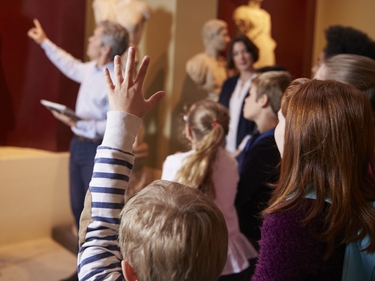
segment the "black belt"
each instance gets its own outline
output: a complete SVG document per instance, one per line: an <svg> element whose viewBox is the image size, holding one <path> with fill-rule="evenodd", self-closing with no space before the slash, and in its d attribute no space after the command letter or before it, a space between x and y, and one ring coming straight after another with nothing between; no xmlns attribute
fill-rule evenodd
<svg viewBox="0 0 375 281"><path fill-rule="evenodd" d="M73 136L78 140L83 142L96 143L101 143L103 139L92 139L81 136L75 135Z"/></svg>

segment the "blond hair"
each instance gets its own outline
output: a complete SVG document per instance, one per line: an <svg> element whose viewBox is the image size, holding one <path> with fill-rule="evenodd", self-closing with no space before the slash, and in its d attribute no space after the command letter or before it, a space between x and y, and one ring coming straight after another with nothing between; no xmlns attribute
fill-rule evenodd
<svg viewBox="0 0 375 281"><path fill-rule="evenodd" d="M185 159L181 169L178 172L174 180L198 189L212 198L215 198L215 187L212 179L213 169L213 164L216 158L218 148L224 145L225 137L229 129L229 112L225 107L218 103L208 100L202 100L192 105L186 117L187 118L186 122L192 133L193 143L195 147L195 151L190 156Z"/></svg>
<svg viewBox="0 0 375 281"><path fill-rule="evenodd" d="M283 71L269 71L260 74L252 80L252 86L256 86L256 101L264 94L268 96L271 108L276 115L279 110L281 103L281 99L284 92L291 82L292 78L289 72Z"/></svg>
<svg viewBox="0 0 375 281"><path fill-rule="evenodd" d="M119 235L120 246L123 257L133 268L139 280L146 281L216 281L223 269L227 258L228 236L225 220L219 209L209 198L199 191L190 187L178 183L161 180L152 183L129 200L122 211Z"/></svg>

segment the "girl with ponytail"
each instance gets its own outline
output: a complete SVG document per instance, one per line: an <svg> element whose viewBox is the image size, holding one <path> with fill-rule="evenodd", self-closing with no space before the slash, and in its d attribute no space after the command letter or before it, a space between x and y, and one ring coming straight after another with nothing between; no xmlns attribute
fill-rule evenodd
<svg viewBox="0 0 375 281"><path fill-rule="evenodd" d="M184 117L185 123L185 132L186 138L191 142L192 150L184 153L180 153L168 156L163 166L162 179L178 182L192 187L198 189L212 199L222 212L227 223L229 241L228 246L228 258L221 277L218 280L220 281L233 280L249 280L255 265L248 261L257 257L257 252L242 233L240 233L237 215L234 204L239 178L237 164L236 160L229 155L224 148L225 142L225 138L228 132L229 124L229 112L225 107L218 103L208 100L202 100L192 105L187 113Z"/></svg>

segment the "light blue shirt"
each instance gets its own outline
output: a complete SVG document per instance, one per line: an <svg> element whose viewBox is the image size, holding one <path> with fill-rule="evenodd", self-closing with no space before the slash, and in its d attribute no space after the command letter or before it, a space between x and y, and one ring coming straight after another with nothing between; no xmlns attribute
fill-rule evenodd
<svg viewBox="0 0 375 281"><path fill-rule="evenodd" d="M114 67L113 61L100 68L96 67L96 61L84 63L63 50L46 38L41 45L50 61L65 75L76 82L81 84L79 90L77 98L75 110L77 115L83 119L77 122L77 127L72 127L72 131L77 135L92 139L101 139L103 136L105 131L107 115L106 115L109 110L109 105L105 80L103 74L103 69L108 68L112 77L113 77Z"/></svg>

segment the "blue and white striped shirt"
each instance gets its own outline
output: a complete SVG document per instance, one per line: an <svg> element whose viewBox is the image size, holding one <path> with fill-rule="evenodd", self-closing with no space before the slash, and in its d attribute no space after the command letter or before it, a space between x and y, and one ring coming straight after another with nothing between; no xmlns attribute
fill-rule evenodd
<svg viewBox="0 0 375 281"><path fill-rule="evenodd" d="M95 162L93 174L89 189L86 197L84 210L81 217L80 228L80 248L78 256L78 272L79 280L124 280L121 268L121 262L123 258L120 252L117 234L119 229L120 217L120 213L124 205L124 195L128 184L129 178L134 161L134 155L130 152L138 131L142 123L141 119L133 115L122 112L110 111L108 113L107 126L102 145L98 147Z"/></svg>

